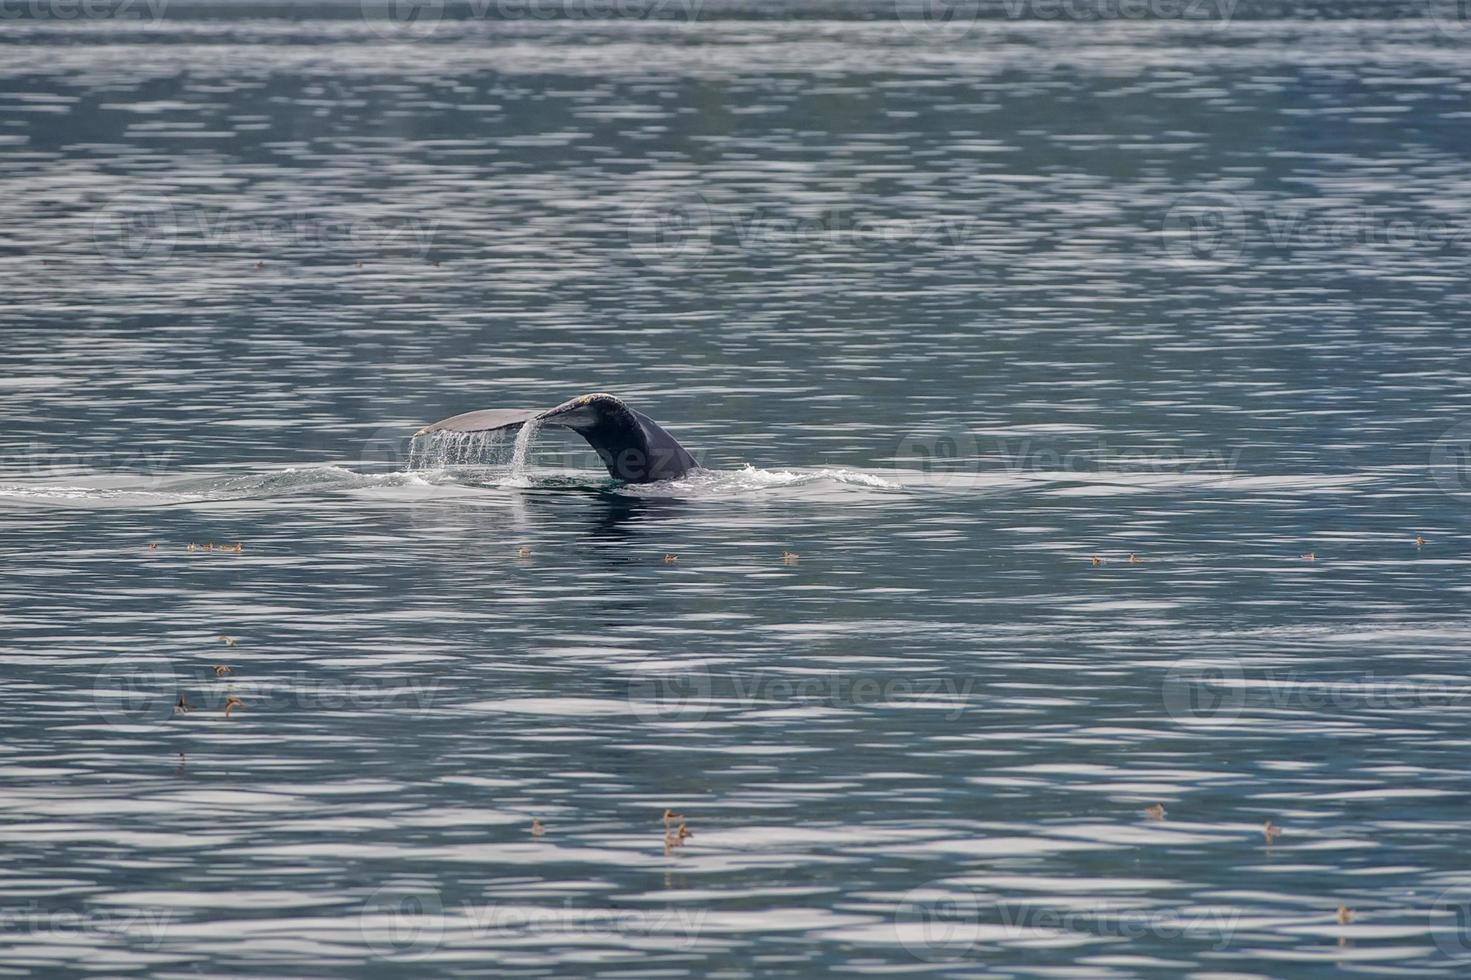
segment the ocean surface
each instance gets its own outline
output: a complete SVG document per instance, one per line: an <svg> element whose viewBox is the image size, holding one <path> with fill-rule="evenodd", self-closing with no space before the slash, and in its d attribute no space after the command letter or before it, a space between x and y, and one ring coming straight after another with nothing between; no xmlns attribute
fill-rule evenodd
<svg viewBox="0 0 1471 980"><path fill-rule="evenodd" d="M0 15L0 976L1256 978L1465 976L1471 969L1471 358L1467 354L1471 204L1471 23L1456 4L958 3L785 5L565 0L250 6L135 0L17 0ZM670 484L618 486L577 437L543 429L518 465L508 444L409 446L418 426L474 408L543 408L592 390L613 392L669 428L706 467Z"/></svg>

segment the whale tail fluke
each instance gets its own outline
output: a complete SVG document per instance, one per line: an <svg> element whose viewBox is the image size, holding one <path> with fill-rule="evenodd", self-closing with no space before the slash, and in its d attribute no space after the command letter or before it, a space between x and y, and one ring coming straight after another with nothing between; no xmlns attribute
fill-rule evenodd
<svg viewBox="0 0 1471 980"><path fill-rule="evenodd" d="M582 436L597 453L613 477L631 483L645 483L678 478L698 466L692 455L671 435L651 419L629 407L619 398L604 392L579 396L545 411L518 409L494 409L474 411L451 417L424 427L415 434L415 438L436 433L480 433L519 430L529 422L568 428Z"/></svg>

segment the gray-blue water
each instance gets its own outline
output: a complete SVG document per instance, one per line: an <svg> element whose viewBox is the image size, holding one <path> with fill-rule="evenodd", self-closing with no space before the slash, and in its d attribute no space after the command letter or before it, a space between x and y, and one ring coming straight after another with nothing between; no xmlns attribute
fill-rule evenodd
<svg viewBox="0 0 1471 980"><path fill-rule="evenodd" d="M1454 4L1167 8L1081 19L1022 4L800 7L557 5L551 17L499 6L94 7L36 0L0 31L0 975L608 977L848 976L1177 977L1455 976L1471 968L1471 538L1471 361L1466 352L1471 209L1471 27ZM618 487L577 439L543 431L525 471L511 472L507 446L408 459L410 432L470 408L537 407L609 390L666 425L709 469L674 484Z"/></svg>

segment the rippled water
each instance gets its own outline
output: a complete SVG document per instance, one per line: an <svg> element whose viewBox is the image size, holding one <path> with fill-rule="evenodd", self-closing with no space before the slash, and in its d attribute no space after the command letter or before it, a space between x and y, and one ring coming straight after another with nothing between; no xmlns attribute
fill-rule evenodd
<svg viewBox="0 0 1471 980"><path fill-rule="evenodd" d="M886 6L703 6L695 16L500 17L454 8L417 20L349 7L181 7L157 18L27 16L0 26L0 340L0 974L392 976L1177 976L1459 975L1471 961L1467 503L1471 417L1465 337L1471 34L1447 7L1254 8L1216 19L932 19ZM510 441L410 459L408 436L423 423L480 407L543 407L597 389L616 392L669 428L708 468L675 483L618 487L576 439L539 432L527 470L510 472Z"/></svg>

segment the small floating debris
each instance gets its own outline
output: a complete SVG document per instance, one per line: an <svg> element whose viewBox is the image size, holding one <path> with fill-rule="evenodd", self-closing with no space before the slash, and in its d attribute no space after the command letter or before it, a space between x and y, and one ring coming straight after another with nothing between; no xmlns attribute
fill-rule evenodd
<svg viewBox="0 0 1471 980"><path fill-rule="evenodd" d="M1352 923L1354 918L1354 910L1344 905L1340 904L1337 910L1337 922L1341 925L1346 925Z"/></svg>
<svg viewBox="0 0 1471 980"><path fill-rule="evenodd" d="M676 554L668 553L664 555L663 559L666 564L671 564L678 561L678 555Z"/></svg>
<svg viewBox="0 0 1471 980"><path fill-rule="evenodd" d="M531 557L532 551L527 547L521 547L518 551L518 558L525 559Z"/></svg>
<svg viewBox="0 0 1471 980"><path fill-rule="evenodd" d="M232 647L236 645L237 641L235 638L222 634L217 638L227 646Z"/></svg>
<svg viewBox="0 0 1471 980"><path fill-rule="evenodd" d="M1420 548L1424 546L1426 542L1423 536L1417 535L1414 540L1414 542L1417 548Z"/></svg>
<svg viewBox="0 0 1471 980"><path fill-rule="evenodd" d="M1300 557L1304 560L1309 561L1315 561L1316 557L1314 552L1303 553Z"/></svg>
<svg viewBox="0 0 1471 980"><path fill-rule="evenodd" d="M670 809L666 808L663 815L663 823L666 831L677 821L682 823L684 819L683 815L675 813Z"/></svg>
<svg viewBox="0 0 1471 980"><path fill-rule="evenodd" d="M222 552L230 552L239 553L243 552L243 546L240 542L236 542L233 546L225 545L221 545L219 549Z"/></svg>
<svg viewBox="0 0 1471 980"><path fill-rule="evenodd" d="M254 271L261 271L265 269L266 265L264 261L257 261L254 266Z"/></svg>
<svg viewBox="0 0 1471 980"><path fill-rule="evenodd" d="M1103 559L1097 555L1093 555L1090 560L1092 565L1095 567L1101 566L1103 563Z"/></svg>
<svg viewBox="0 0 1471 980"><path fill-rule="evenodd" d="M213 666L213 671L216 677L222 677L233 673L232 668L223 664L217 664Z"/></svg>
<svg viewBox="0 0 1471 980"><path fill-rule="evenodd" d="M1156 803L1146 808L1143 812L1145 817L1151 820L1161 821L1165 819L1166 811L1162 804Z"/></svg>
<svg viewBox="0 0 1471 980"><path fill-rule="evenodd" d="M538 818L533 817L531 828L531 833L533 836L540 837L546 832L544 827Z"/></svg>
<svg viewBox="0 0 1471 980"><path fill-rule="evenodd" d="M1138 558L1138 556L1134 553L1130 553L1128 557L1128 562L1131 564L1137 564L1142 563L1142 559Z"/></svg>
<svg viewBox="0 0 1471 980"><path fill-rule="evenodd" d="M233 708L237 706L243 706L244 702L234 696L227 699L224 709L224 716L228 719Z"/></svg>
<svg viewBox="0 0 1471 980"><path fill-rule="evenodd" d="M1268 845L1272 844L1283 833L1282 829L1274 825L1272 821L1269 819L1263 823L1262 831L1265 839Z"/></svg>
<svg viewBox="0 0 1471 980"><path fill-rule="evenodd" d="M192 552L198 550L199 546L192 542L187 545L187 551Z"/></svg>
<svg viewBox="0 0 1471 980"><path fill-rule="evenodd" d="M680 818L677 829L666 828L664 838L664 853L667 857L677 848L682 846L686 840L694 836L687 828L684 819Z"/></svg>
<svg viewBox="0 0 1471 980"><path fill-rule="evenodd" d="M186 713L193 710L193 706L188 703L186 697L181 694L175 704L175 711L178 713Z"/></svg>
<svg viewBox="0 0 1471 980"><path fill-rule="evenodd" d="M793 564L797 562L800 557L798 553L792 552L784 551L782 557L785 564Z"/></svg>
<svg viewBox="0 0 1471 980"><path fill-rule="evenodd" d="M148 550L152 551L156 551L159 545L155 542L148 544Z"/></svg>

